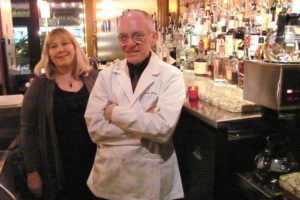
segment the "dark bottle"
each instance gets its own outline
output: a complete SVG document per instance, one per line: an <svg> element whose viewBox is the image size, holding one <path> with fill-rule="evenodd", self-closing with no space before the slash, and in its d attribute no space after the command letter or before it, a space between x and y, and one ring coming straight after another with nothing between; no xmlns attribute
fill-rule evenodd
<svg viewBox="0 0 300 200"><path fill-rule="evenodd" d="M235 33L234 42L234 51L237 52L238 50L238 46L242 43L244 42L245 34L243 28L241 24L240 23Z"/></svg>

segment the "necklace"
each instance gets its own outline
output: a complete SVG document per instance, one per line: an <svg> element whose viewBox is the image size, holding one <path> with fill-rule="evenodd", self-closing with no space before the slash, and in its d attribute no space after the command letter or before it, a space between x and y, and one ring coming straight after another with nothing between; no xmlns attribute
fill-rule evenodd
<svg viewBox="0 0 300 200"><path fill-rule="evenodd" d="M70 87L72 88L73 86L72 81L70 81L69 86Z"/></svg>

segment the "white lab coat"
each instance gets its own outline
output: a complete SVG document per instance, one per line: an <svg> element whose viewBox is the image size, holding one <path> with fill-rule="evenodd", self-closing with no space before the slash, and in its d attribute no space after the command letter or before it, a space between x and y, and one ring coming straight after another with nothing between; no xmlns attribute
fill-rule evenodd
<svg viewBox="0 0 300 200"><path fill-rule="evenodd" d="M90 95L85 115L89 133L92 140L98 145L93 167L87 182L88 186L96 196L113 200L169 200L183 197L183 192L176 154L173 147L172 136L178 120L185 97L185 93L184 82L182 74L177 68L163 62L152 52L149 63L142 74L133 94L126 59L105 69L100 72ZM118 106L113 109L111 122L105 120L103 114L105 108L109 102L115 102ZM155 113L146 112L155 107Z"/></svg>

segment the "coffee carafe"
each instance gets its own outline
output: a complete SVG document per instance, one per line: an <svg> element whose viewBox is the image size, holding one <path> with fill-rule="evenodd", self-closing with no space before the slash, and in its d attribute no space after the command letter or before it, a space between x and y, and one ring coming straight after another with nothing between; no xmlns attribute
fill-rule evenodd
<svg viewBox="0 0 300 200"><path fill-rule="evenodd" d="M280 133L272 134L266 137L266 142L267 140L264 150L258 154L255 158L255 164L256 168L255 170L254 177L257 181L262 183L262 184L266 185L270 188L275 190L279 188L278 182L279 180L279 176L285 174L292 172L296 170L298 165L294 156L290 148L290 142L288 136Z"/></svg>

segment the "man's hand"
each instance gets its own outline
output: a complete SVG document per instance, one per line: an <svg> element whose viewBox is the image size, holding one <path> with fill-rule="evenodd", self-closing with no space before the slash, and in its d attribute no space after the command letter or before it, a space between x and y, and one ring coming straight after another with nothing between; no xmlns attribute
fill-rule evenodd
<svg viewBox="0 0 300 200"><path fill-rule="evenodd" d="M109 121L110 123L111 121L112 112L115 106L116 106L118 105L114 103L110 103L105 109L104 111L104 115L105 119Z"/></svg>
<svg viewBox="0 0 300 200"><path fill-rule="evenodd" d="M28 173L27 176L27 184L30 191L35 194L37 198L41 197L42 193L42 181L40 175L37 171L33 171L35 172Z"/></svg>

